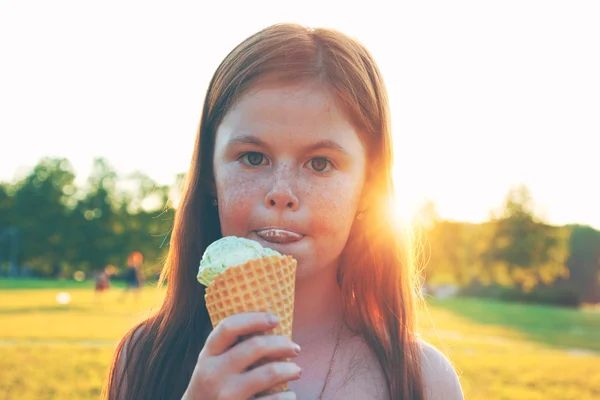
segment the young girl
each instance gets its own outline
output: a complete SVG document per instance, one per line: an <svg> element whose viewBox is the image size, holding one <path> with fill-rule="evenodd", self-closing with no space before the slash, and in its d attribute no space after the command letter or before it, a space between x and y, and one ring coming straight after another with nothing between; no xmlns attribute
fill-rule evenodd
<svg viewBox="0 0 600 400"><path fill-rule="evenodd" d="M280 23L260 31L239 44L219 66L208 88L184 193L176 213L169 258L162 277L168 282L166 298L158 313L130 331L116 351L104 395L111 399L187 399L191 400L248 399L279 383L289 381L289 390L263 399L462 399L462 392L453 368L437 350L418 339L415 330L415 285L409 248L403 242L389 214L392 195L392 142L387 95L381 75L369 52L356 41L336 31ZM224 236L246 237L285 254L291 254L298 261L292 341L275 335L254 335L271 329L278 322L273 314L247 313L227 318L213 330L204 301L205 287L195 281L200 259L207 245ZM289 358L290 362L272 362L253 368L248 368L263 358Z"/></svg>

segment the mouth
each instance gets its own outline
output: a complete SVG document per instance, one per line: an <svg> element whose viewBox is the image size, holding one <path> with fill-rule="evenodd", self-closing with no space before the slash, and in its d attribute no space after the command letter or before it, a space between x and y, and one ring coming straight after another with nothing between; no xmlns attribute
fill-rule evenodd
<svg viewBox="0 0 600 400"><path fill-rule="evenodd" d="M296 242L302 239L304 235L295 232L287 231L288 230L270 228L256 231L256 233L259 237L267 242L271 243L280 244L286 244Z"/></svg>

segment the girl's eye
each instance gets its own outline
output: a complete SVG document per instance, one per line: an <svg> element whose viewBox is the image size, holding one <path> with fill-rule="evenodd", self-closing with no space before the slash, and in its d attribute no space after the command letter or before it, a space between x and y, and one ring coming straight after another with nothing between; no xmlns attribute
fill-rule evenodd
<svg viewBox="0 0 600 400"><path fill-rule="evenodd" d="M317 158L313 158L311 161L311 168L316 171L319 172L325 172L328 168L330 163L326 158L318 157Z"/></svg>
<svg viewBox="0 0 600 400"><path fill-rule="evenodd" d="M244 154L242 158L246 161L246 163L252 166L259 166L264 162L265 158L263 154L258 152L250 152L245 154Z"/></svg>

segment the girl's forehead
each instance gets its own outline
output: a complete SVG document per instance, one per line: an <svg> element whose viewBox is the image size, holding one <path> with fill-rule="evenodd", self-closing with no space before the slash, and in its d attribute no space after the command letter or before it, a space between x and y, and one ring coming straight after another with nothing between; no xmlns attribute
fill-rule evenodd
<svg viewBox="0 0 600 400"><path fill-rule="evenodd" d="M234 107L226 114L225 118L234 112L240 117L251 119L259 119L258 117L270 119L288 119L298 115L306 116L310 115L321 118L335 115L342 112L337 106L334 98L328 90L315 84L279 85L270 84L257 86L241 95Z"/></svg>
<svg viewBox="0 0 600 400"><path fill-rule="evenodd" d="M274 85L257 87L242 95L238 102L228 111L217 131L217 142L228 141L239 136L256 136L268 138L274 135L280 140L287 137L296 140L334 138L344 141L357 139L357 131L328 90L312 84L289 86L278 86Z"/></svg>

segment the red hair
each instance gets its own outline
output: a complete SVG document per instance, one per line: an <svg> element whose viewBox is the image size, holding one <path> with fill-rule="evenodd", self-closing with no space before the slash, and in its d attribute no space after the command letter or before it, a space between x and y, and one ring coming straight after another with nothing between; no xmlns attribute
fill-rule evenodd
<svg viewBox="0 0 600 400"><path fill-rule="evenodd" d="M316 82L326 87L356 125L367 150L368 167L363 195L369 207L352 229L339 267L338 280L343 294L345 314L349 327L362 336L377 357L385 376L391 399L424 399L419 360L419 345L415 337L415 304L411 252L395 228L389 212L393 196L392 173L392 141L387 93L379 69L367 49L356 40L331 29L311 29L291 24L278 24L267 28L246 39L225 58L216 71L207 91L192 158L181 201L176 212L169 254L161 279L168 282L166 297L158 313L131 330L118 346L104 393L110 399L180 399L188 384L198 355L212 327L204 301L204 287L195 280L200 259L207 246L221 236L218 214L211 204L213 181L212 163L216 131L228 110L250 87L266 80L279 83ZM126 342L127 348L126 363L121 358ZM123 385L125 374L128 381Z"/></svg>

